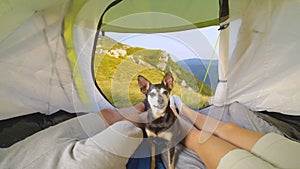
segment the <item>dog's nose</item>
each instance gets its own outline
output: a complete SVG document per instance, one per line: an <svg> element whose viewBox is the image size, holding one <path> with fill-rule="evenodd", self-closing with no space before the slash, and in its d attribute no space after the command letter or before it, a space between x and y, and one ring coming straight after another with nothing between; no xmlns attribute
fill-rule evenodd
<svg viewBox="0 0 300 169"><path fill-rule="evenodd" d="M159 95L158 100L158 102L159 104L163 104L164 102L163 97Z"/></svg>

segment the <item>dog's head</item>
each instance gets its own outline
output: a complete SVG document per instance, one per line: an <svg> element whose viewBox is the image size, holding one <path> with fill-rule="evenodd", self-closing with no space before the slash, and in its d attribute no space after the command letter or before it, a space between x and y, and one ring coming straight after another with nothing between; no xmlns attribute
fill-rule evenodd
<svg viewBox="0 0 300 169"><path fill-rule="evenodd" d="M163 81L159 84L153 84L148 80L144 77L140 75L138 77L138 82L141 92L146 95L148 102L150 106L153 117L156 118L164 116L164 115L169 104L170 93L173 87L173 77L171 73L172 72L167 72L162 80Z"/></svg>

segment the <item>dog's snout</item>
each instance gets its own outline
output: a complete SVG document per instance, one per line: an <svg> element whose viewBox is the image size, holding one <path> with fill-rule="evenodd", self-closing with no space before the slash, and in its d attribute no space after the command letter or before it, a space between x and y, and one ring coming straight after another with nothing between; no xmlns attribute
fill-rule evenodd
<svg viewBox="0 0 300 169"><path fill-rule="evenodd" d="M164 104L164 100L162 96L160 94L158 97L158 103L160 104Z"/></svg>

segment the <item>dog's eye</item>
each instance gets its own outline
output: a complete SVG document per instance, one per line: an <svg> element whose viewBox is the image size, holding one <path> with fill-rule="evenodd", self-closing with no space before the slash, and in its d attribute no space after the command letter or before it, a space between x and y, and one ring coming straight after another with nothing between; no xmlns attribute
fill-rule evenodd
<svg viewBox="0 0 300 169"><path fill-rule="evenodd" d="M166 91L163 92L164 95L168 95L168 92Z"/></svg>
<svg viewBox="0 0 300 169"><path fill-rule="evenodd" d="M151 97L153 97L157 94L153 93L149 93L150 98Z"/></svg>

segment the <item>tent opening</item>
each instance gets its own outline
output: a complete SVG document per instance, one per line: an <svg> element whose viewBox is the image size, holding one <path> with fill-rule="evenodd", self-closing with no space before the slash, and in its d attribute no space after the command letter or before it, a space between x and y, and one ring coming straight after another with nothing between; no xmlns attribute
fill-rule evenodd
<svg viewBox="0 0 300 169"><path fill-rule="evenodd" d="M136 104L146 97L141 94L137 83L137 76L142 75L146 77L153 83L159 83L165 72L170 71L173 73L175 81L175 87L172 93L180 96L190 106L197 109L208 106L210 98L214 95L218 80L218 55L216 47L218 36L218 27L212 26L213 27L178 32L149 34L117 33L105 32L105 36L99 36L95 52L94 63L94 74L97 84L101 91L109 101L113 105L118 108L131 106Z"/></svg>

